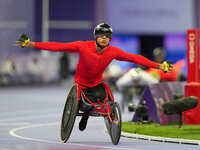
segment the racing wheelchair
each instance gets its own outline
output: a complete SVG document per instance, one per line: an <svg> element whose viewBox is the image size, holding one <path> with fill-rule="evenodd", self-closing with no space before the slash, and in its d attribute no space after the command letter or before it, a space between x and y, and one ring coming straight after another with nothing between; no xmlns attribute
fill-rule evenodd
<svg viewBox="0 0 200 150"><path fill-rule="evenodd" d="M105 95L103 100L93 101L87 97L85 91L84 93L84 88L77 84L73 85L67 97L63 112L61 123L61 139L63 143L66 143L69 138L73 128L75 122L76 116L87 116L104 117L105 126L113 144L117 145L120 139L121 133L121 112L119 104L116 102L114 102L114 98L110 89L108 85L104 83L102 83L103 87L104 87Z"/></svg>

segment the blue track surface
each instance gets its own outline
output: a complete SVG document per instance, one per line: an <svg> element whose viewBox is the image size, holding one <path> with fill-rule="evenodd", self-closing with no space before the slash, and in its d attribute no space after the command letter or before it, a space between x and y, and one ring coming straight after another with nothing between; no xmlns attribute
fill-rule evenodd
<svg viewBox="0 0 200 150"><path fill-rule="evenodd" d="M0 149L5 150L17 150L21 149L32 150L52 150L63 149L78 150L103 149L110 150L108 149L119 150L189 150L200 150L200 147L195 145L190 145L167 143L147 141L143 140L139 140L122 137L118 145L114 146L111 141L109 136L105 133L104 128L104 122L103 118L99 117L93 117L89 118L88 125L84 132L79 131L78 127L79 117L77 117L74 128L70 137L68 143L62 144L60 141L60 122L65 101L66 96L71 84L65 86L43 87L34 87L12 88L0 89ZM131 114L124 113L121 117L131 120Z"/></svg>

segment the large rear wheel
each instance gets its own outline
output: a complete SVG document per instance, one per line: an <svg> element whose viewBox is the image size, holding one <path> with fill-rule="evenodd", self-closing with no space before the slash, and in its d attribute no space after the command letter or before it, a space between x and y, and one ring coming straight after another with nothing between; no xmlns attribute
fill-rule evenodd
<svg viewBox="0 0 200 150"><path fill-rule="evenodd" d="M73 128L76 117L76 116L78 109L78 105L79 101L77 99L77 89L75 84L71 89L68 95L64 108L62 117L61 126L61 138L62 142L66 143L69 138Z"/></svg>

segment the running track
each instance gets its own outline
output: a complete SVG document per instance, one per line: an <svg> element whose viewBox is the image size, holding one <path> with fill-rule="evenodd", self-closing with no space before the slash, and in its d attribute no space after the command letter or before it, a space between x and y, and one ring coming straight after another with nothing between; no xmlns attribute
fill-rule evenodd
<svg viewBox="0 0 200 150"><path fill-rule="evenodd" d="M92 117L89 119L87 129L83 132L79 131L78 127L79 117L77 117L74 128L72 132L71 136L68 142L64 144L60 142L59 136L60 124L61 117L64 104L67 93L72 84L69 81L66 85L49 87L35 87L1 88L0 91L0 149L3 150L91 150L95 149L100 150L165 150L200 150L200 146L168 143L156 142L141 140L132 139L123 137L121 137L120 143L116 146L112 145L110 138L104 131L104 122L103 118L99 117L98 118ZM126 113L122 114L123 120L130 120L132 115ZM117 99L117 95L115 98Z"/></svg>

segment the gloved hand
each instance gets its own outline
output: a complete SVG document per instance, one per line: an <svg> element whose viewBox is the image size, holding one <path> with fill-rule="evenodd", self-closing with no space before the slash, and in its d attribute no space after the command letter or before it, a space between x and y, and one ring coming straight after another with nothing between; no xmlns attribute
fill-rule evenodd
<svg viewBox="0 0 200 150"><path fill-rule="evenodd" d="M164 71L165 72L171 72L173 69L172 61L168 60L169 61L164 61L161 65L160 63L158 68Z"/></svg>
<svg viewBox="0 0 200 150"><path fill-rule="evenodd" d="M18 42L17 40L15 45L17 46L21 46L23 48L27 46L30 41L30 40L27 35L23 34L22 34L18 40Z"/></svg>

